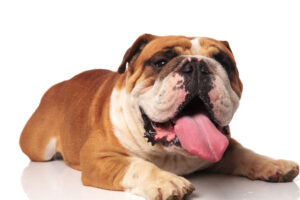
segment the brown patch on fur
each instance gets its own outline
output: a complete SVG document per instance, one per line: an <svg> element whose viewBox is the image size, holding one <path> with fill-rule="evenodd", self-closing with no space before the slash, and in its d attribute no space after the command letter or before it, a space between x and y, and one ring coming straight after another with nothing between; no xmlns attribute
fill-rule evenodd
<svg viewBox="0 0 300 200"><path fill-rule="evenodd" d="M155 81L157 78L158 74L150 67L146 67L144 70L144 71L141 75L136 82L136 84L141 83L139 82L144 82L144 86L147 87L153 85Z"/></svg>
<svg viewBox="0 0 300 200"><path fill-rule="evenodd" d="M238 96L241 97L242 89L243 91L243 86L241 81L239 77L238 69L237 69L235 60L231 50L227 41L219 41L209 38L201 38L200 41L201 48L199 54L205 56L213 58L214 56L215 55L219 53L219 52L218 48L225 52L228 57L229 55L230 60L233 62L234 66L234 71L230 73L235 73L233 74L228 75L234 78L231 81L231 86Z"/></svg>
<svg viewBox="0 0 300 200"><path fill-rule="evenodd" d="M153 40L145 47L143 52L141 53L140 58L143 60L148 60L153 55L157 52L167 48L174 48L179 47L176 49L179 50L178 48L182 48L182 52L183 51L187 49L190 49L191 45L190 38L183 36L165 36L163 37L159 37L154 40Z"/></svg>
<svg viewBox="0 0 300 200"><path fill-rule="evenodd" d="M126 52L124 56L123 60L119 67L118 71L120 74L125 72L126 68L126 64L130 62L132 58L140 52L141 52L144 47L149 41L153 40L156 36L149 34L144 34L140 36Z"/></svg>
<svg viewBox="0 0 300 200"><path fill-rule="evenodd" d="M177 57L168 62L167 66L163 67L159 75L159 79L162 80L167 76L173 71L179 70L175 68L178 67L178 63L179 63L183 60L185 59L182 57Z"/></svg>
<svg viewBox="0 0 300 200"><path fill-rule="evenodd" d="M130 93L136 84L144 80L150 76L148 75L150 75L155 78L156 77L155 73L151 67L145 68L145 61L149 60L154 54L160 51L162 51L168 48L175 49L182 52L187 51L191 46L190 38L183 36L173 36L157 37L158 36L154 37L143 46L143 50L137 55L135 56L131 56L136 59L134 60L129 61L128 67L128 71L126 72L130 73L127 86L127 92ZM136 45L135 43L131 48L135 49L134 45ZM151 83L151 81L147 82Z"/></svg>
<svg viewBox="0 0 300 200"><path fill-rule="evenodd" d="M106 70L91 70L80 74L69 80L58 84L49 89L44 96L39 106L24 128L20 140L20 144L23 151L32 161L45 161L44 155L45 149L51 138L57 138L57 146L56 151L60 152L63 156L64 161L71 167L82 171L82 179L84 184L109 189L122 190L121 181L124 175L129 162L127 159L127 150L122 146L114 135L109 115L109 105L111 92L115 85L122 86L122 77L117 73Z"/></svg>
<svg viewBox="0 0 300 200"><path fill-rule="evenodd" d="M227 47L227 49L231 51L232 53L232 50L231 49L228 41L219 41L222 43Z"/></svg>
<svg viewBox="0 0 300 200"><path fill-rule="evenodd" d="M179 55L191 55L191 50L184 47L178 46L176 46L173 48L175 52Z"/></svg>

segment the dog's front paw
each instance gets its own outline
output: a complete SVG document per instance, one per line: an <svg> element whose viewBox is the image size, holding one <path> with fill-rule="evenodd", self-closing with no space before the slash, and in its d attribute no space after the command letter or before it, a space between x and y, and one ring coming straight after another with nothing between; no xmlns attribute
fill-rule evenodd
<svg viewBox="0 0 300 200"><path fill-rule="evenodd" d="M186 199L186 197L192 193L195 188L194 187L189 181L184 178L168 172L162 171L161 171L158 176L154 176L150 178L150 180L146 182L143 189L145 194L143 195L145 196L147 200L179 200Z"/></svg>
<svg viewBox="0 0 300 200"><path fill-rule="evenodd" d="M265 160L261 159L256 162L252 166L249 171L248 176L251 179L257 179L272 182L289 182L293 180L298 174L299 172L299 168L298 164L292 161L282 160L275 160L267 159Z"/></svg>

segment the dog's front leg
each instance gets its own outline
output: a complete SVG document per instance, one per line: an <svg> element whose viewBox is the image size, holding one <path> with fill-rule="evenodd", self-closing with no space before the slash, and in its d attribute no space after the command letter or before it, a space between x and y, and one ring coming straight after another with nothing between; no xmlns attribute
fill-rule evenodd
<svg viewBox="0 0 300 200"><path fill-rule="evenodd" d="M143 196L147 199L151 200L156 199L162 200L171 199L183 199L191 193L194 189L193 185L189 181L182 177L166 171L162 170L153 164L139 158L131 158L130 165L122 182L126 190L138 195Z"/></svg>
<svg viewBox="0 0 300 200"><path fill-rule="evenodd" d="M257 154L250 150L245 148L233 139L230 139L230 144L221 161L208 170L215 172L228 174L245 176L251 179L256 179L268 181L273 182L288 182L293 180L297 176L299 172L299 168L298 164L292 161L284 160L277 160L264 156Z"/></svg>
<svg viewBox="0 0 300 200"><path fill-rule="evenodd" d="M137 195L145 197L148 200L165 200L174 199L179 200L183 199L191 193L195 189L190 182L184 178L169 172L162 170L153 164L140 158L128 156L111 145L108 145L104 142L100 143L100 138L95 137L91 137L82 148L81 153L81 159L82 181L84 185L113 190L125 190Z"/></svg>

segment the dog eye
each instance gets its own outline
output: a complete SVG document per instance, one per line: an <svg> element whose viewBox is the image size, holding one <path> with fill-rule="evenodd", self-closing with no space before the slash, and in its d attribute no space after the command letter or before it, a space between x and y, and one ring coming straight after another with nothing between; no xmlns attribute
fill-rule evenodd
<svg viewBox="0 0 300 200"><path fill-rule="evenodd" d="M165 65L167 64L167 60L161 60L155 63L155 67L160 68L161 68Z"/></svg>

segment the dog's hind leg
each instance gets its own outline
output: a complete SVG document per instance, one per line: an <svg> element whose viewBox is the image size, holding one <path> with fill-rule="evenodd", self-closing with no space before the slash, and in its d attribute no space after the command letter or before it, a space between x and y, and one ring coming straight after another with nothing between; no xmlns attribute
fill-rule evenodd
<svg viewBox="0 0 300 200"><path fill-rule="evenodd" d="M59 111L55 107L53 102L49 101L47 96L51 95L53 88L51 88L44 96L39 106L29 120L24 128L20 138L20 145L23 152L33 161L47 161L52 159L56 154L59 150L60 143L59 138L59 123L58 125Z"/></svg>

